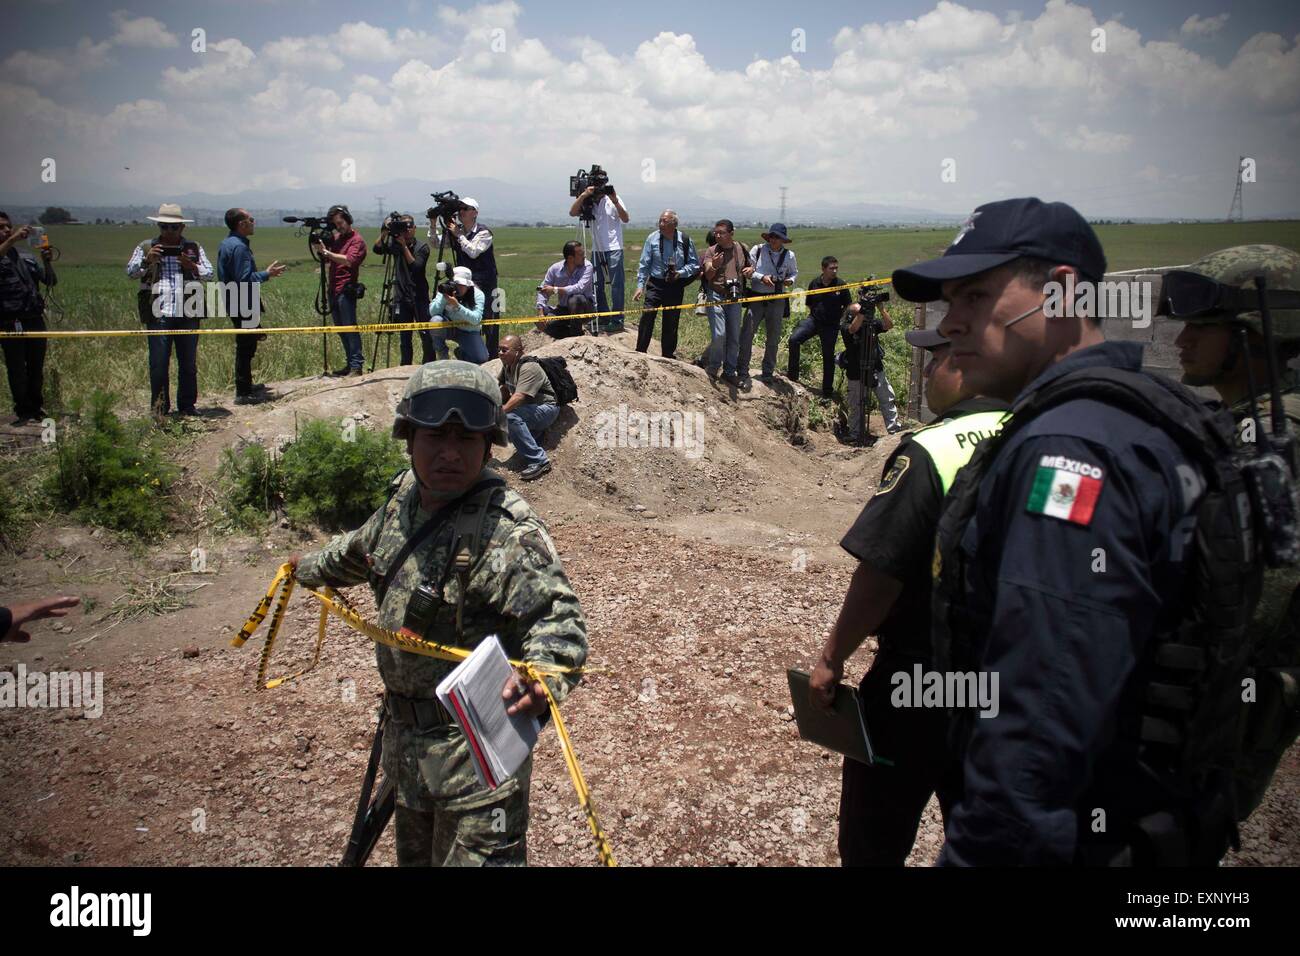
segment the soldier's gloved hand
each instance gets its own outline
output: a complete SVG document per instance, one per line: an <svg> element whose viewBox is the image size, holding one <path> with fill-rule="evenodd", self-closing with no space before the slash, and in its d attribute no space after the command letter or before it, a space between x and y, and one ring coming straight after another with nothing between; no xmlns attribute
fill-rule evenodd
<svg viewBox="0 0 1300 956"><path fill-rule="evenodd" d="M529 683L523 675L516 673L508 678L503 688L502 699L513 702L507 708L507 713L512 716L521 713L538 718L547 711L549 705L545 690L540 682Z"/></svg>

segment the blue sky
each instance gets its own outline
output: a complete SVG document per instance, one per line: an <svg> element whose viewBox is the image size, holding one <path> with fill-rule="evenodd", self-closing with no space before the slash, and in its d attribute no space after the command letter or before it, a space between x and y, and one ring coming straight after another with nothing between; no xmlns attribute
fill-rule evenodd
<svg viewBox="0 0 1300 956"><path fill-rule="evenodd" d="M24 133L14 145L19 162L0 171L0 196L29 194L41 159L57 157L61 176L110 194L130 178L185 192L326 185L346 158L372 181L428 175L433 153L441 176L489 175L515 182L560 175L594 154L642 171L648 159L662 188L750 200L784 182L803 200L861 199L957 212L993 194L1038 192L1089 203L1093 214L1221 216L1238 153L1256 158L1259 177L1246 211L1300 211L1300 173L1293 150L1300 124L1300 5L1261 2L1111 3L890 2L848 6L830 2L705 4L675 0L630 4L405 0L369 5L329 0L228 0L222 3L32 0L9 8L9 29L0 39L0 111ZM440 145L450 105L461 107L455 142ZM1090 49L1090 32L1107 30L1108 50ZM207 49L191 51L191 29L206 30ZM954 159L956 182L941 180L940 166ZM791 41L796 28L807 36L804 50ZM380 144L405 142L404 157Z"/></svg>

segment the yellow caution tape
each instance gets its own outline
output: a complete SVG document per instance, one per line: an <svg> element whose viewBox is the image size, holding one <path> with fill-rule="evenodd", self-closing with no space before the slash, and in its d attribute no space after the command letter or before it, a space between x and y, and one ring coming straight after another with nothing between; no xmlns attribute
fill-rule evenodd
<svg viewBox="0 0 1300 956"><path fill-rule="evenodd" d="M328 616L332 614L372 640L398 649L453 662L460 662L469 656L470 650L450 646L379 627L365 620L341 595L329 588L304 590L322 604L313 661L304 669L294 674L267 681L266 671L288 601L296 583L291 566L285 563L278 570L265 595L232 641L233 647L242 647L264 621L273 599L276 603L259 663L258 674L259 688L272 689L311 671L319 660ZM606 834L600 826L592 800L557 703L543 677L583 673L585 669L512 660L511 664L525 673L530 681L540 683L546 694L551 717L574 789L594 839L602 866L617 866Z"/></svg>
<svg viewBox="0 0 1300 956"><path fill-rule="evenodd" d="M134 330L49 330L26 332L0 332L0 340L22 338L70 339L116 337L145 337L159 335L264 335L386 333L406 331L429 331L458 327L451 321L423 321L399 323L375 323L363 325L337 325L241 328ZM823 294L890 283L891 279L877 279L812 290L798 290L706 303L711 306L743 305L757 302ZM482 320L481 326L530 325L555 318L532 315ZM611 316L624 316L648 309L626 309L586 313L561 318L587 320ZM656 310L681 310L698 308L697 302L684 302L678 305L655 305Z"/></svg>

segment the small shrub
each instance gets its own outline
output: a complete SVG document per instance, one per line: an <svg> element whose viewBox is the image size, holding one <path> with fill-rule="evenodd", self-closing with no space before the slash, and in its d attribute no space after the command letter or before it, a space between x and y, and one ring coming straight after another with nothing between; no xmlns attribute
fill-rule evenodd
<svg viewBox="0 0 1300 956"><path fill-rule="evenodd" d="M317 419L307 425L281 455L278 464L282 472L285 509L291 520L299 524L313 522L329 528L353 528L364 522L385 499L389 482L394 474L408 464L404 448L388 436L360 427L352 433L352 440L347 440L336 422Z"/></svg>
<svg viewBox="0 0 1300 956"><path fill-rule="evenodd" d="M285 484L283 470L278 459L258 443L246 443L236 450L224 449L219 475L224 487L221 506L229 520L237 526L249 530L256 530L265 523L272 510L283 505Z"/></svg>
<svg viewBox="0 0 1300 956"><path fill-rule="evenodd" d="M56 444L56 468L46 481L46 491L55 503L90 523L141 537L155 537L165 530L169 518L168 496L177 472L159 452L146 420L124 424L114 413L115 396L96 390L90 398L90 411L78 425L65 425Z"/></svg>

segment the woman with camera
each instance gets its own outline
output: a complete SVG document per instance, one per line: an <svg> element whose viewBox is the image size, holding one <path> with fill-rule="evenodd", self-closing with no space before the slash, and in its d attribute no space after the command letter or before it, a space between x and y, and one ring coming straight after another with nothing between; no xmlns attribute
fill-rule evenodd
<svg viewBox="0 0 1300 956"><path fill-rule="evenodd" d="M330 290L330 307L335 326L357 326L356 302L365 288L359 284L359 271L368 251L361 235L352 228L353 218L346 206L337 204L328 211L327 218L333 227L333 236L326 246L318 242L315 247L318 255L330 262L329 284ZM364 357L360 334L354 332L339 335L347 360L347 365L334 374L342 376L361 376L364 363Z"/></svg>
<svg viewBox="0 0 1300 956"><path fill-rule="evenodd" d="M450 358L447 341L449 337L457 343L457 359L483 365L489 357L481 330L486 295L474 284L469 267L458 266L453 269L453 280L438 285L437 294L429 306L429 314L432 321L440 323L449 322L451 327L434 328L430 333L438 360Z"/></svg>

